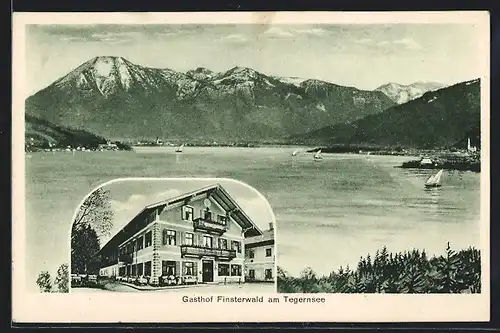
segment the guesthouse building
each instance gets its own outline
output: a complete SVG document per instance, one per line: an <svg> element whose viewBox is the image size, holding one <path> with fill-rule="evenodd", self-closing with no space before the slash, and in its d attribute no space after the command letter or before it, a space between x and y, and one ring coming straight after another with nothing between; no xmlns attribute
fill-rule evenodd
<svg viewBox="0 0 500 333"><path fill-rule="evenodd" d="M244 265L245 244L244 238L264 235L263 233L222 186L217 184L146 206L128 223L104 245L98 254L101 276L116 277L116 279L133 283L142 283L155 286L160 285L221 282L245 282Z"/></svg>
<svg viewBox="0 0 500 333"><path fill-rule="evenodd" d="M275 251L274 228L273 224L271 222L269 229L264 231L261 235L245 238L245 278L247 282L274 282L276 274L275 267Z"/></svg>

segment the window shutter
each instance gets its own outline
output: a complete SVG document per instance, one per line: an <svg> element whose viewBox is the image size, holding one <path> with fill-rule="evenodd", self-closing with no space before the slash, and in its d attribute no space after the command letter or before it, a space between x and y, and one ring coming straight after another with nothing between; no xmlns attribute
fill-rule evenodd
<svg viewBox="0 0 500 333"><path fill-rule="evenodd" d="M203 236L202 234L198 234L198 245L200 246L204 246L203 241Z"/></svg>
<svg viewBox="0 0 500 333"><path fill-rule="evenodd" d="M182 244L182 234L180 230L177 230L176 233L176 245L178 246Z"/></svg>
<svg viewBox="0 0 500 333"><path fill-rule="evenodd" d="M198 269L197 265L198 267L197 263L198 264L197 262L193 262L193 270L194 276L198 276Z"/></svg>
<svg viewBox="0 0 500 333"><path fill-rule="evenodd" d="M165 245L166 243L166 237L167 231L168 230L164 229L162 231L162 243L160 244Z"/></svg>
<svg viewBox="0 0 500 333"><path fill-rule="evenodd" d="M183 244L184 242L183 243L185 236L185 232L179 230L177 231L176 232L176 245L179 246Z"/></svg>
<svg viewBox="0 0 500 333"><path fill-rule="evenodd" d="M181 262L179 261L175 261L175 274L176 276L180 276L182 275L181 268Z"/></svg>

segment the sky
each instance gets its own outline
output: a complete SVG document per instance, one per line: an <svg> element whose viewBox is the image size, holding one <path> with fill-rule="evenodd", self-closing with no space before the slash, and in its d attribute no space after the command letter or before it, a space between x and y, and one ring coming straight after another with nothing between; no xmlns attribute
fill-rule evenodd
<svg viewBox="0 0 500 333"><path fill-rule="evenodd" d="M218 179L217 181L210 179L182 180L126 180L114 183L104 186L104 189L109 190L110 198L110 207L113 213L113 226L110 237L101 238L101 246L104 246L110 238L120 230L146 206L152 204L181 195L185 193L218 183L222 185L245 212L257 225L262 230L268 230L270 222L275 223L275 217L270 205L263 195L253 188L248 185L229 179Z"/></svg>
<svg viewBox="0 0 500 333"><path fill-rule="evenodd" d="M471 24L400 24L288 25L228 24L196 25L192 24L144 25L28 25L26 29L26 94L30 95L45 87L83 63L97 56L121 56L136 64L157 68L168 68L183 72L202 66L218 72L237 66L250 67L265 74L320 79L338 84L371 90L390 82L405 84L421 81L428 81L451 84L480 77L480 69L477 65L482 56L479 52L479 28Z"/></svg>

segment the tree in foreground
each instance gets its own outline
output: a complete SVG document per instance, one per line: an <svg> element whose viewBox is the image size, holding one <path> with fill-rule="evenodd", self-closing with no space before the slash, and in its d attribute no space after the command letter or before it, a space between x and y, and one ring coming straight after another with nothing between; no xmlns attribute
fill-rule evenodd
<svg viewBox="0 0 500 333"><path fill-rule="evenodd" d="M45 271L42 271L38 276L36 282L39 287L41 292L51 292L52 290L51 276L50 276L49 272Z"/></svg>
<svg viewBox="0 0 500 333"><path fill-rule="evenodd" d="M56 278L55 279L54 283L57 287L59 292L64 293L68 293L69 291L69 277L68 264L62 264L58 269Z"/></svg>

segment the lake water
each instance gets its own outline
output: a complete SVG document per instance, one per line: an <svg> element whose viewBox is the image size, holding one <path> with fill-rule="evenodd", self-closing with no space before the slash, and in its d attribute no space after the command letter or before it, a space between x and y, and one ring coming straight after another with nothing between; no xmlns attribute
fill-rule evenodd
<svg viewBox="0 0 500 333"><path fill-rule="evenodd" d="M112 179L126 177L218 177L233 178L251 185L268 198L276 216L277 263L291 274L297 274L308 265L321 274L326 274L342 265L354 266L360 257L387 245L389 252L417 248L441 254L449 241L451 246L458 249L479 244L480 174L469 172L445 171L443 188L427 191L423 184L432 171L394 168L412 157L404 157L344 154L323 154L324 159L319 162L314 161L311 154L304 153L292 158L293 147L279 148L201 148L186 147L182 154L176 154L173 148L152 147L136 149L132 152L65 152L28 154L26 158L26 276L28 288L36 290L35 278L42 269L54 274L60 264L69 261L69 232L74 211L85 195L101 183Z"/></svg>

